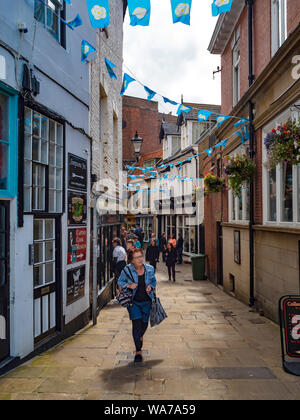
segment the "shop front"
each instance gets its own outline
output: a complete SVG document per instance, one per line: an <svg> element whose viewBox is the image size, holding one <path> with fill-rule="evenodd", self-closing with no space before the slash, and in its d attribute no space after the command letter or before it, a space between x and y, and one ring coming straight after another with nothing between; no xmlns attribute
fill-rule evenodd
<svg viewBox="0 0 300 420"><path fill-rule="evenodd" d="M0 362L10 356L10 340L9 305L9 202L4 201L0 201Z"/></svg>

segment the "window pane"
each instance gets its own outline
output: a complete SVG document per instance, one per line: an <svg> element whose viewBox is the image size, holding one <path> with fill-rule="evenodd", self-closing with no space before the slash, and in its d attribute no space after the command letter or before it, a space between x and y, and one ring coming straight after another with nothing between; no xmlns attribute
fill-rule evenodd
<svg viewBox="0 0 300 420"><path fill-rule="evenodd" d="M39 161L39 148L40 142L38 138L33 138L32 141L32 160L37 161Z"/></svg>
<svg viewBox="0 0 300 420"><path fill-rule="evenodd" d="M32 178L32 166L31 161L29 161L25 160L24 166L25 164L24 171L24 184L28 186L31 186Z"/></svg>
<svg viewBox="0 0 300 420"><path fill-rule="evenodd" d="M49 188L55 189L55 168L50 166L49 169Z"/></svg>
<svg viewBox="0 0 300 420"><path fill-rule="evenodd" d="M63 126L59 124L57 124L57 144L63 146Z"/></svg>
<svg viewBox="0 0 300 420"><path fill-rule="evenodd" d="M41 266L35 266L34 269L34 274L33 272L34 278L34 287L37 287L43 285L43 265L39 265Z"/></svg>
<svg viewBox="0 0 300 420"><path fill-rule="evenodd" d="M31 187L24 187L24 212L30 212L31 210Z"/></svg>
<svg viewBox="0 0 300 420"><path fill-rule="evenodd" d="M3 140L8 141L9 139L9 99L7 96L0 94L0 140Z"/></svg>
<svg viewBox="0 0 300 420"><path fill-rule="evenodd" d="M293 170L292 165L283 162L282 169L282 221L289 222L293 222Z"/></svg>
<svg viewBox="0 0 300 420"><path fill-rule="evenodd" d="M55 166L55 145L52 143L50 143L49 161L49 164Z"/></svg>
<svg viewBox="0 0 300 420"><path fill-rule="evenodd" d="M48 142L43 140L42 139L41 148L41 162L45 164L48 164Z"/></svg>
<svg viewBox="0 0 300 420"><path fill-rule="evenodd" d="M41 118L41 136L44 140L48 140L48 118L47 118L43 116Z"/></svg>
<svg viewBox="0 0 300 420"><path fill-rule="evenodd" d="M38 198L37 196L38 202L38 209L40 210L44 210L45 208L45 188L37 188L37 190Z"/></svg>
<svg viewBox="0 0 300 420"><path fill-rule="evenodd" d="M32 150L31 135L25 134L25 136L24 143L25 141L24 148L24 157L28 159L32 159Z"/></svg>
<svg viewBox="0 0 300 420"><path fill-rule="evenodd" d="M60 169L56 169L56 189L61 190L62 190L62 175L63 171Z"/></svg>
<svg viewBox="0 0 300 420"><path fill-rule="evenodd" d="M39 113L34 112L33 119L33 135L37 136L35 137L40 137L40 117L41 117Z"/></svg>
<svg viewBox="0 0 300 420"><path fill-rule="evenodd" d="M57 147L56 152L56 166L57 166L61 168L63 165L62 161L63 149L61 147Z"/></svg>
<svg viewBox="0 0 300 420"><path fill-rule="evenodd" d="M239 198L238 196L238 212L239 210L238 220L243 220L243 212L242 214L243 205L242 194Z"/></svg>
<svg viewBox="0 0 300 420"><path fill-rule="evenodd" d="M51 0L48 0L48 4L49 6L47 9L47 25L48 29L53 36L58 40L59 38L59 29L58 18L59 10L54 4Z"/></svg>
<svg viewBox="0 0 300 420"><path fill-rule="evenodd" d="M45 276L46 274L45 282L46 284L54 281L54 263L49 263L45 264Z"/></svg>
<svg viewBox="0 0 300 420"><path fill-rule="evenodd" d="M235 197L233 193L231 192L232 209L232 220L236 220L235 202Z"/></svg>
<svg viewBox="0 0 300 420"><path fill-rule="evenodd" d="M244 203L245 213L245 219L246 221L250 220L250 189L248 185L245 189L245 199Z"/></svg>
<svg viewBox="0 0 300 420"><path fill-rule="evenodd" d="M36 19L40 22L44 23L45 19L45 5L38 0L35 0L34 11L34 15L35 19Z"/></svg>
<svg viewBox="0 0 300 420"><path fill-rule="evenodd" d="M61 191L57 191L56 194L56 211L57 213L61 213L62 211L62 193Z"/></svg>
<svg viewBox="0 0 300 420"><path fill-rule="evenodd" d="M34 261L35 265L37 263L43 262L43 243L35 243L34 246Z"/></svg>
<svg viewBox="0 0 300 420"><path fill-rule="evenodd" d="M32 113L30 109L26 108L25 109L25 113L24 117L25 121L25 132L31 134L32 124Z"/></svg>
<svg viewBox="0 0 300 420"><path fill-rule="evenodd" d="M54 250L53 241L49 241L45 243L45 259L46 261L53 260L54 258L54 253L53 255Z"/></svg>
<svg viewBox="0 0 300 420"><path fill-rule="evenodd" d="M56 197L55 199L56 195L55 190L49 190L49 211L51 212L55 212L56 204Z"/></svg>
<svg viewBox="0 0 300 420"><path fill-rule="evenodd" d="M8 145L0 142L0 190L3 190L8 188ZM1 128L1 123L0 125L0 130Z"/></svg>
<svg viewBox="0 0 300 420"><path fill-rule="evenodd" d="M52 220L45 220L45 239L54 239L54 221Z"/></svg>
<svg viewBox="0 0 300 420"><path fill-rule="evenodd" d="M277 221L277 213L276 208L277 210L276 191L276 168L275 168L269 171L269 211L268 220L271 221Z"/></svg>

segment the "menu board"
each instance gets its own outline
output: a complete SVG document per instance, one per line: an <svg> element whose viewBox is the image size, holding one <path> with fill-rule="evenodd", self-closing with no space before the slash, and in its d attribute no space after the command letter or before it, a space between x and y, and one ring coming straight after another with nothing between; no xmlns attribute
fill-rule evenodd
<svg viewBox="0 0 300 420"><path fill-rule="evenodd" d="M67 306L84 297L85 283L85 266L83 266L67 271Z"/></svg>

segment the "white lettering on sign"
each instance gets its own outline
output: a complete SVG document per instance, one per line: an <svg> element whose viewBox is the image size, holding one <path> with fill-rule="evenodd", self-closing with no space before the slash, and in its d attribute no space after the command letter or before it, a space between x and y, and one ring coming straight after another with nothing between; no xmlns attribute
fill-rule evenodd
<svg viewBox="0 0 300 420"><path fill-rule="evenodd" d="M292 318L292 325L295 325L292 330L291 334L293 339L296 340L298 340L300 337L300 315L297 315Z"/></svg>
<svg viewBox="0 0 300 420"><path fill-rule="evenodd" d="M6 79L6 61L4 56L0 55L0 79Z"/></svg>
<svg viewBox="0 0 300 420"><path fill-rule="evenodd" d="M0 315L0 340L5 340L6 338L6 320L4 316Z"/></svg>
<svg viewBox="0 0 300 420"><path fill-rule="evenodd" d="M292 72L292 76L294 80L298 80L300 77L300 55L299 55L292 57L292 64L297 64L293 67Z"/></svg>

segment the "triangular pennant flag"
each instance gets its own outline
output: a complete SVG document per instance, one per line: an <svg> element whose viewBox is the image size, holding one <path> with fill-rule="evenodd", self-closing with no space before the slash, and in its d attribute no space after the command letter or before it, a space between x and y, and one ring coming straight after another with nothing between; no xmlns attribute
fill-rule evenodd
<svg viewBox="0 0 300 420"><path fill-rule="evenodd" d="M245 142L243 135L241 132L235 132L234 135L238 135L241 139L241 143L244 144Z"/></svg>
<svg viewBox="0 0 300 420"><path fill-rule="evenodd" d="M184 112L185 113L189 113L192 109L193 108L182 104L178 107L177 114L178 115L179 115Z"/></svg>
<svg viewBox="0 0 300 420"><path fill-rule="evenodd" d="M96 50L92 45L87 42L88 41L83 40L81 46L81 62L87 61L86 60L88 56L91 52L95 52Z"/></svg>
<svg viewBox="0 0 300 420"><path fill-rule="evenodd" d="M169 98L163 97L163 99L165 103L169 103L173 105L180 105L176 102L168 99Z"/></svg>
<svg viewBox="0 0 300 420"><path fill-rule="evenodd" d="M66 21L62 19L60 20L62 21L69 27L73 30L77 27L81 26L83 23L81 18L79 14L77 14L77 16L71 21Z"/></svg>
<svg viewBox="0 0 300 420"><path fill-rule="evenodd" d="M190 26L190 16L191 10L192 0L171 0L172 15L173 19L173 23L174 23L180 22Z"/></svg>
<svg viewBox="0 0 300 420"><path fill-rule="evenodd" d="M239 120L236 124L235 122L234 127L240 127L238 126L242 125L248 121L247 119L243 119Z"/></svg>
<svg viewBox="0 0 300 420"><path fill-rule="evenodd" d="M247 142L250 138L250 135L248 130L248 126L246 125L245 124L242 128L242 131Z"/></svg>
<svg viewBox="0 0 300 420"><path fill-rule="evenodd" d="M231 116L221 115L220 115L216 118L217 124L218 122L217 127L218 127L223 124L226 120L232 118Z"/></svg>
<svg viewBox="0 0 300 420"><path fill-rule="evenodd" d="M130 83L135 81L135 79L134 79L126 73L125 73L123 78L123 82L121 91L120 95L123 96L128 87Z"/></svg>
<svg viewBox="0 0 300 420"><path fill-rule="evenodd" d="M136 25L145 26L149 26L150 21L151 7L150 0L128 0L128 4L130 19L130 25L133 26L138 26Z"/></svg>
<svg viewBox="0 0 300 420"><path fill-rule="evenodd" d="M102 28L102 29L108 26L109 24L109 0L86 0L91 24L93 28Z"/></svg>
<svg viewBox="0 0 300 420"><path fill-rule="evenodd" d="M198 121L207 121L209 117L212 113L212 112L205 110L200 110L198 113Z"/></svg>
<svg viewBox="0 0 300 420"><path fill-rule="evenodd" d="M156 92L152 91L152 90L145 86L144 87L145 90L148 94L147 100L150 101L151 101L156 94Z"/></svg>
<svg viewBox="0 0 300 420"><path fill-rule="evenodd" d="M113 79L117 80L117 77L113 70L116 66L116 65L112 63L106 58L105 59L105 63L110 77Z"/></svg>
<svg viewBox="0 0 300 420"><path fill-rule="evenodd" d="M212 14L213 16L217 16L222 13L229 12L231 9L231 5L232 7L233 0L213 0L212 7Z"/></svg>

